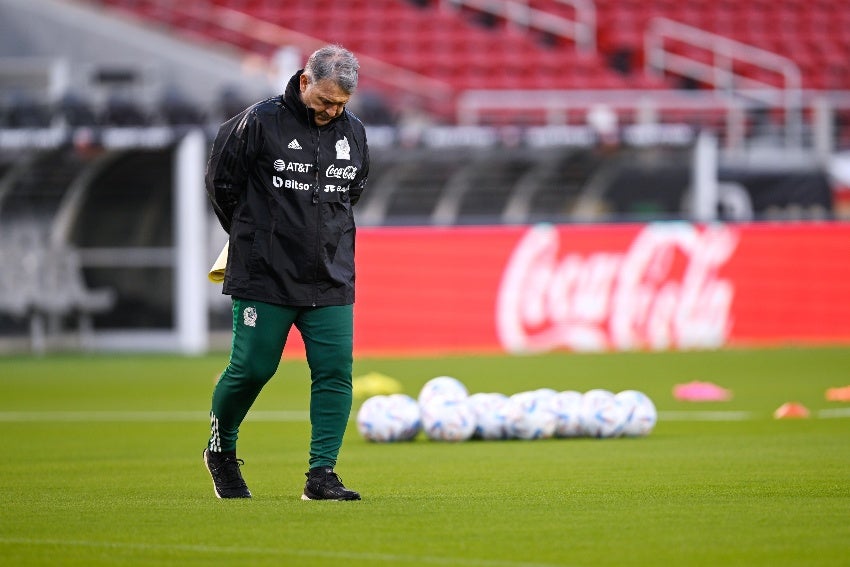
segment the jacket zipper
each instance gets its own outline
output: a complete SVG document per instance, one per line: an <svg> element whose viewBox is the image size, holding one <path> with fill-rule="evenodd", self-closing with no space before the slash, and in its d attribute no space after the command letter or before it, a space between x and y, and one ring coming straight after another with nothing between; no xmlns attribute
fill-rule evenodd
<svg viewBox="0 0 850 567"><path fill-rule="evenodd" d="M320 153L320 130L316 126L316 139L315 162L314 171L315 169L315 185L312 197L312 202L316 209L317 222L316 225L316 252L314 268L314 293L312 306L316 308L318 297L318 269L321 256L321 209L319 205L320 179L319 163Z"/></svg>

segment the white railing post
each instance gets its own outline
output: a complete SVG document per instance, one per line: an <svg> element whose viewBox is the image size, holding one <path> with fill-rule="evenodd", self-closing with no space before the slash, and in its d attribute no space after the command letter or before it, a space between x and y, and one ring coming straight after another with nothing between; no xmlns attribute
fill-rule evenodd
<svg viewBox="0 0 850 567"><path fill-rule="evenodd" d="M698 136L693 157L692 192L692 212L694 220L698 222L710 222L716 220L717 216L718 194L718 144L715 136L706 131L702 131Z"/></svg>
<svg viewBox="0 0 850 567"><path fill-rule="evenodd" d="M173 222L175 229L175 285L174 302L175 324L179 352L189 355L203 354L208 349L209 337L207 289L209 284L207 279L208 263L206 240L206 197L204 187L204 171L206 152L206 138L199 128L188 133L179 143L175 152L174 190L175 210Z"/></svg>
<svg viewBox="0 0 850 567"><path fill-rule="evenodd" d="M821 96L813 102L813 112L814 116L813 123L813 143L815 151L818 157L823 163L827 163L831 156L835 150L834 138L835 134L834 129L834 109L831 103L825 97Z"/></svg>

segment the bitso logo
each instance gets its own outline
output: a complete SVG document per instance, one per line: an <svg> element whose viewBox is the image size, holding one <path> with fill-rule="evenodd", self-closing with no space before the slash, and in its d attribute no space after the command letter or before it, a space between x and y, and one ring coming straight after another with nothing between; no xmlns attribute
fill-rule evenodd
<svg viewBox="0 0 850 567"><path fill-rule="evenodd" d="M350 146L348 140L344 135L343 139L336 142L335 147L337 155L336 154L336 159L350 160Z"/></svg>
<svg viewBox="0 0 850 567"><path fill-rule="evenodd" d="M243 315L243 322L245 326L256 327L256 324L258 316L256 309L252 306L244 308Z"/></svg>

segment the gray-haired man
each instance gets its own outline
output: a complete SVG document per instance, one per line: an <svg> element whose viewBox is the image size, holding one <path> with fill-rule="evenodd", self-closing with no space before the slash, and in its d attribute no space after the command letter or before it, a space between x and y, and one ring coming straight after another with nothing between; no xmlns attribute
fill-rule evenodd
<svg viewBox="0 0 850 567"><path fill-rule="evenodd" d="M355 227L352 209L365 187L370 166L364 125L345 108L357 85L359 65L352 52L332 44L313 52L304 68L290 79L284 94L256 103L222 125L213 146L206 173L206 188L220 223L230 236L223 292L233 297L233 344L229 362L212 394L211 435L203 455L218 498L251 498L240 471L241 459L236 458L236 442L239 426L264 385L276 371L289 332L294 325L302 334L311 375L310 419L312 428L307 479L302 499L360 500L360 494L344 487L334 470L351 409Z"/></svg>

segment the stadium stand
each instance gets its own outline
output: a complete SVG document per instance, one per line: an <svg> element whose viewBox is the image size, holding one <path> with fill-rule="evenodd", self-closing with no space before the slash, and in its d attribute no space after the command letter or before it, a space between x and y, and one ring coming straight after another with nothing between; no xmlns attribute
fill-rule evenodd
<svg viewBox="0 0 850 567"><path fill-rule="evenodd" d="M651 93L656 117L666 122L684 122L724 132L732 119L742 123L733 134L738 137L753 134L754 114L768 100L770 121L799 130L785 105L811 105L819 92L832 94L850 90L850 41L843 32L850 17L839 0L801 2L797 0L675 3L668 0L496 0L391 0L326 2L246 0L194 0L176 3L159 0L87 0L81 4L105 8L104 13L135 21L199 45L234 52L248 65L267 65L283 45L293 46L303 55L324 42L340 42L353 49L364 61L359 111L374 124L400 123L422 110L436 123L521 124L582 121L591 103L576 94L620 93L612 104L622 123L639 122L638 93ZM100 81L98 99L72 107L54 100L52 106L17 92L0 101L0 123L8 127L43 126L63 117L69 123L91 119L84 106L93 109L97 123L124 125L218 122L239 105L225 109L224 92L217 92L221 105L186 105L182 90L174 85L154 85L156 77L145 77L145 69L92 70L109 76ZM491 92L559 92L556 103L516 94L508 105L495 105ZM850 141L846 126L848 101L845 95L835 116L839 141ZM682 29L672 36L659 25L663 20ZM764 90L760 95L730 96L748 89ZM155 94L132 92L133 80L142 86ZM734 116L736 103L744 109L743 117Z"/></svg>
<svg viewBox="0 0 850 567"><path fill-rule="evenodd" d="M267 2L260 0L220 0L173 3L153 0L102 0L111 5L174 28L179 33L232 43L243 49L271 52L276 46L250 40L245 32L222 32L224 12L209 11L216 7L246 13L260 20L327 41L339 41L353 50L451 83L456 88L551 88L668 88L679 85L676 78L659 78L645 73L643 56L644 36L654 18L663 17L750 45L791 59L801 67L808 89L847 89L850 79L843 71L850 56L850 40L845 32L850 17L842 0L803 1L799 0L748 0L743 2L699 0L684 3L667 0L595 0L597 49L590 52L579 50L574 42L477 9L478 3L394 0L323 2ZM559 0L532 0L517 4L574 22L576 3ZM334 13L332 25L328 25L327 11ZM757 68L748 71L757 76Z"/></svg>
<svg viewBox="0 0 850 567"><path fill-rule="evenodd" d="M640 69L625 74L607 64L603 54L582 52L552 36L530 29L522 29L513 22L462 6L446 8L435 2L411 2L402 0L352 1L331 3L325 6L320 2L273 2L229 0L206 2L183 2L180 6L153 1L104 0L105 4L129 11L195 38L200 35L211 41L223 41L244 49L269 55L278 47L267 42L252 40L246 31L226 30L227 10L242 12L265 22L322 40L342 43L356 52L449 83L455 89L478 88L626 88L633 86L670 87L673 83L646 77ZM552 2L541 10L555 9L564 5ZM326 14L330 10L334 15L332 26L327 24Z"/></svg>
<svg viewBox="0 0 850 567"><path fill-rule="evenodd" d="M20 280L35 266L46 274L65 270L66 289L50 293L54 304L8 293L0 298L0 336L28 319L34 345L43 344L57 325L76 323L84 342L91 316L99 329L139 327L163 329L174 324L174 150L187 131L201 131L209 140L219 123L259 98L278 92L281 46L291 46L300 59L323 42L339 42L356 51L363 64L360 89L351 106L367 125L373 162L368 189L356 213L361 226L621 222L693 219L690 199L696 143L703 134L714 136L721 151L716 174L721 186L717 220L819 219L832 217L832 197L822 166L834 150L850 147L850 41L846 32L850 10L837 0L693 0L339 0L185 0L13 0L42 10L0 13L0 125L0 228L5 229L0 258L14 258L17 274L1 271L3 290L28 286ZM53 35L96 43L67 59L54 57ZM802 113L796 138L789 139L790 109ZM737 91L755 85L766 92L748 98ZM60 6L82 10L79 18L68 18ZM73 20L84 28L58 28L62 20ZM100 51L115 52L112 59L94 57ZM52 250L71 260L62 265ZM815 104L827 100L831 114ZM162 43L161 50L139 52ZM120 28L110 37L97 34Z"/></svg>
<svg viewBox="0 0 850 567"><path fill-rule="evenodd" d="M640 93L652 93L656 117L666 122L683 122L723 132L735 121L732 143L755 132L752 114L768 101L770 120L790 130L789 136L797 140L803 135L792 105L812 105L817 92L839 93L850 88L850 75L846 71L850 48L845 32L848 15L840 0L712 2L701 0L685 3L662 0L498 0L349 0L338 2L274 2L263 0L198 0L176 3L153 0L90 0L190 40L235 49L246 57L271 58L283 43L307 53L323 42L341 42L362 56L367 70L361 80L361 92L371 93L371 108L383 123L403 122L410 111L412 94L431 119L439 123L536 124L565 120L578 109L581 122L591 103L569 93L621 93L613 106L623 124L638 121ZM555 103L517 94L508 105L496 105L491 92L561 92ZM846 131L848 99L844 96L835 117L840 141L850 141ZM664 31L663 21L680 29L673 36Z"/></svg>
<svg viewBox="0 0 850 567"><path fill-rule="evenodd" d="M742 140L755 143L781 144L786 118L783 103L755 103L702 96L713 85L671 72L661 77L647 66L646 33L661 17L725 36L734 45L769 50L775 57L793 58L805 71L802 86L846 88L849 74L836 71L836 65L846 65L848 42L839 31L849 12L834 0L801 3L795 0L679 3L668 0L528 0L524 2L479 2L471 0L349 0L343 1L193 0L177 3L158 0L90 0L79 4L101 7L105 13L202 44L235 50L247 65L258 56L273 58L281 44L297 45L303 53L317 43L340 41L368 59L365 68L394 73L415 92L399 96L390 88L377 87L372 71L364 73L362 88L353 106L368 124L378 166L361 214L368 224L483 222L496 219L518 223L575 214L578 187L596 177L604 154L590 147L607 135L591 121L597 109L613 113L613 135L634 140L625 146L646 145L640 128L653 121L688 125L692 130L669 130L651 139L664 144L672 131L679 147L691 145L698 130L716 131L725 147L733 148ZM86 91L69 91L55 101L52 121L69 125L128 128L159 125L176 129L164 137L175 140L181 128L199 124L208 130L255 99L230 88L216 92L214 104L199 104L190 94L138 63L90 69L94 87ZM457 119L509 130L544 123L578 125L567 142L531 143L529 135L512 142L501 134L482 133L493 140L476 149L463 142L431 143L427 128ZM593 21L591 39L559 35L527 15L533 12L568 22ZM674 37L666 49L708 64L709 53ZM739 64L738 71L769 83L783 78L756 65ZM841 111L835 114L834 144L848 140ZM17 124L11 117L32 106L8 104L4 113L6 126ZM508 94L514 105L486 109L486 103L500 100L499 93ZM442 95L427 102L428 93L415 89L447 85ZM376 126L399 126L381 142ZM439 99L436 116L419 110ZM15 194L6 192L3 207L14 207ZM44 124L43 112L32 112L32 124ZM800 130L799 139L813 145L812 133ZM645 107L641 92L650 93L653 106ZM49 159L68 160L69 156L55 151ZM4 176L8 188L16 178L15 172ZM98 138L99 128L81 133ZM43 191L53 183L39 178ZM806 107L808 122L818 118ZM56 168L73 173L71 164ZM592 18L579 14L591 7ZM628 212L614 206L612 214ZM665 214L677 213L667 205Z"/></svg>

